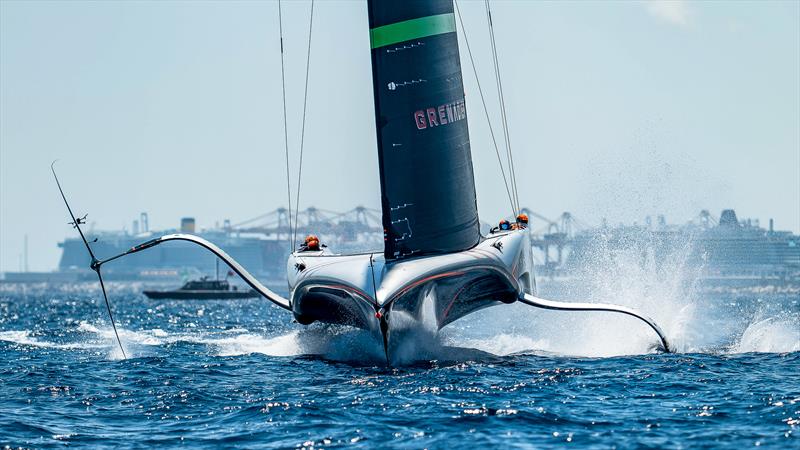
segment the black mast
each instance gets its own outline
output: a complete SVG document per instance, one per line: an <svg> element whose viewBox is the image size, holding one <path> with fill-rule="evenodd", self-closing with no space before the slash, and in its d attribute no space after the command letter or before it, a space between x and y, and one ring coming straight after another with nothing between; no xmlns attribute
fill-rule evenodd
<svg viewBox="0 0 800 450"><path fill-rule="evenodd" d="M374 95L375 102L386 259L395 259L407 256L454 252L471 248L479 242L480 234L462 78L452 0L368 0Z"/></svg>

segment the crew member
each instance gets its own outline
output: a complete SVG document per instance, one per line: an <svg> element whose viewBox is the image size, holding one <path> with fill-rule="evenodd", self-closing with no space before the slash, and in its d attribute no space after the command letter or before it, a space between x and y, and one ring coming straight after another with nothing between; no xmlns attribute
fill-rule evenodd
<svg viewBox="0 0 800 450"><path fill-rule="evenodd" d="M514 229L523 229L527 228L529 219L528 218L527 214L523 213L520 213L516 218L516 220L512 227Z"/></svg>
<svg viewBox="0 0 800 450"><path fill-rule="evenodd" d="M501 231L507 231L511 229L511 225L509 221L504 219L499 222L498 226L494 227L490 229L490 233L495 233Z"/></svg>
<svg viewBox="0 0 800 450"><path fill-rule="evenodd" d="M300 249L301 252L308 251L320 251L320 243L319 238L315 235L308 235L305 239L303 244L301 244Z"/></svg>

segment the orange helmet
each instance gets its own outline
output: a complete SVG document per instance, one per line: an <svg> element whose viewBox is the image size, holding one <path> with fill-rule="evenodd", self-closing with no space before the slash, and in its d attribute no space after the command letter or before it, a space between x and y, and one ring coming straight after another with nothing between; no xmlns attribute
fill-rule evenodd
<svg viewBox="0 0 800 450"><path fill-rule="evenodd" d="M304 243L307 249L312 250L319 250L320 246L320 242L318 237L315 235L311 234L305 237Z"/></svg>
<svg viewBox="0 0 800 450"><path fill-rule="evenodd" d="M517 222L527 224L529 221L528 215L524 213L520 213L517 217L516 220Z"/></svg>

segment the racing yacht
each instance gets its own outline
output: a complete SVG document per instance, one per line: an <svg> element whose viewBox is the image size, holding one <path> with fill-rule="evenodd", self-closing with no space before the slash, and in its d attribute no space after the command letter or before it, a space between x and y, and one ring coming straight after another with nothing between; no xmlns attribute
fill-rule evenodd
<svg viewBox="0 0 800 450"><path fill-rule="evenodd" d="M492 306L521 302L541 309L611 311L638 317L657 333L664 351L671 350L662 331L652 320L629 308L603 304L558 302L537 298L529 230L525 225L481 235L453 0L402 1L368 0L370 41L384 240L383 251L345 255L336 254L325 248L299 250L292 253L287 261L288 299L268 289L214 244L191 234L172 234L153 239L111 258L98 261L80 229L83 222L71 213L73 223L83 238L105 294L100 268L107 262L173 240L191 241L212 251L257 292L292 315L302 325L318 322L351 326L371 331L383 347L390 365L394 348L417 329L415 324L426 322L437 330L473 312Z"/></svg>

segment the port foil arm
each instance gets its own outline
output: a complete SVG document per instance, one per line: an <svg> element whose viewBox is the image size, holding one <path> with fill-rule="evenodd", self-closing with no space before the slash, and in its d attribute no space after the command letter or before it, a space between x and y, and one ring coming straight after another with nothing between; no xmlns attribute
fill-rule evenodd
<svg viewBox="0 0 800 450"><path fill-rule="evenodd" d="M639 319L647 324L659 337L663 346L663 351L669 353L674 352L661 328L650 318L632 309L622 306L609 304L593 303L561 302L543 299L527 294L520 294L519 301L528 305L544 309L566 311L603 311L620 313L632 316Z"/></svg>
<svg viewBox="0 0 800 450"><path fill-rule="evenodd" d="M135 246L127 251L112 257L97 262L98 267L104 264L130 254L138 252L155 246L168 241L184 241L191 242L205 248L213 253L229 266L233 271L253 289L276 305L288 310L292 310L288 299L282 297L266 287L261 283L230 256L214 244L204 239L194 235L178 233L166 235L150 240Z"/></svg>
<svg viewBox="0 0 800 450"><path fill-rule="evenodd" d="M122 355L123 359L127 359L127 357L118 332L102 276L99 262L94 253L89 242L86 238L81 228L81 224L85 224L87 214L81 218L77 218L73 212L68 202L57 175L55 169L56 160L51 163L51 170L62 198L72 220L69 224L73 225L78 231L83 242L91 258L90 268L97 274L107 310L114 333Z"/></svg>

